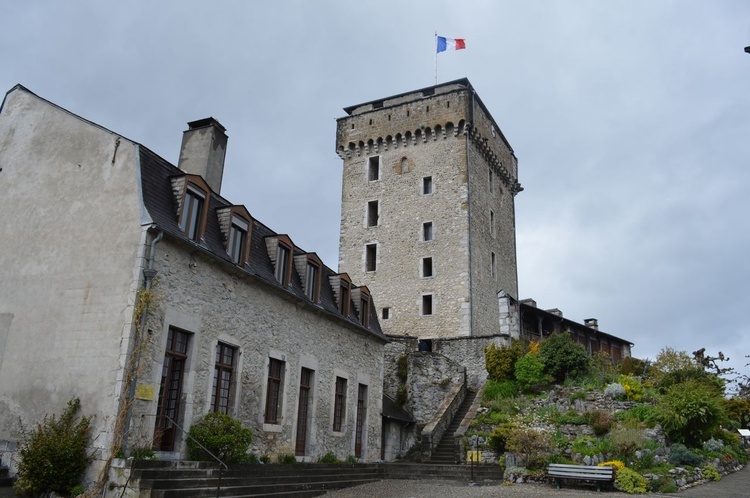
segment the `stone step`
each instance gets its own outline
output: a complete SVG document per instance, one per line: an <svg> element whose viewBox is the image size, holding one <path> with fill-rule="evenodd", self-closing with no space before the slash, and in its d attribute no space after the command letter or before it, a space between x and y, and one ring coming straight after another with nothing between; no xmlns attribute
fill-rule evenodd
<svg viewBox="0 0 750 498"><path fill-rule="evenodd" d="M141 489L186 489L208 487L237 487L259 485L287 484L291 482L299 482L310 483L343 481L372 479L377 480L382 478L383 474L379 472L360 472L334 475L299 475L257 476L251 475L227 477L223 476L220 481L218 477L202 478L198 477L174 479L169 476L160 479L148 480L141 480L140 485Z"/></svg>
<svg viewBox="0 0 750 498"><path fill-rule="evenodd" d="M327 491L339 489L377 481L381 479L355 479L349 480L324 481L313 483L308 482L302 483L289 482L282 484L266 485L262 484L254 485L221 487L219 493L220 497L249 497L272 496L317 496ZM151 498L205 498L217 496L217 486L198 488L176 488L161 490L152 490Z"/></svg>

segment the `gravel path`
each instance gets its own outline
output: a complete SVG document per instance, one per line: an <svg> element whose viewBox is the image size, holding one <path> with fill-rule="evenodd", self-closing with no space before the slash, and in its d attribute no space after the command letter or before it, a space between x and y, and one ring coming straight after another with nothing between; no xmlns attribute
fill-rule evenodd
<svg viewBox="0 0 750 498"><path fill-rule="evenodd" d="M383 480L378 482L371 483L346 489L329 492L324 496L328 498L459 498L506 497L521 498L576 497L598 496L600 498L622 498L635 496L609 490L598 494L593 486L589 488L583 487L565 488L558 490L552 485L528 484L473 486L459 481L425 480ZM649 494L648 497L697 498L747 498L750 494L750 471L747 465L740 471L723 477L722 480L708 483L685 490L675 494Z"/></svg>

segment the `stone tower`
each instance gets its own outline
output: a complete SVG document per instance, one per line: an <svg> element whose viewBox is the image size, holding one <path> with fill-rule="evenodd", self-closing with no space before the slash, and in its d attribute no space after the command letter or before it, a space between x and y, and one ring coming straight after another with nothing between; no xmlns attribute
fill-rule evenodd
<svg viewBox="0 0 750 498"><path fill-rule="evenodd" d="M518 296L514 196L522 190L518 180L517 158L507 140L468 80L462 79L345 108L346 116L337 120L336 151L343 161L342 205L339 268L371 290L385 333L425 339L444 339L468 337L518 336L515 312Z"/></svg>

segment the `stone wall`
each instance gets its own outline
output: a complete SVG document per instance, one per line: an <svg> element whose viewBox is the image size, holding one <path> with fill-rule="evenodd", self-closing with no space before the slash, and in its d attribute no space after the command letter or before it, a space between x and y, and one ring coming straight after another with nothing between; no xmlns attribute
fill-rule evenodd
<svg viewBox="0 0 750 498"><path fill-rule="evenodd" d="M380 458L380 440L382 397L383 341L365 334L341 320L324 315L315 306L289 301L285 296L241 273L219 267L167 237L157 246L156 268L159 272L154 290L159 305L151 310L148 325L151 334L140 377L139 389L158 393L167 333L171 326L189 333L188 358L182 400L183 406L182 425L187 428L210 408L216 345L220 342L238 348L240 361L235 370L236 379L230 412L253 430L252 451L258 455L294 454L300 373L302 367L314 370L312 385L306 456L307 460L314 460L331 450L341 459L353 454L358 384L367 386L364 460L373 461ZM264 424L265 404L269 358L281 359L284 365L280 424ZM133 439L133 445L148 445L153 431L157 405L156 399L138 399L134 412L134 430L142 436ZM333 408L336 377L346 378L347 383L343 431L333 431ZM183 438L178 436L178 449Z"/></svg>
<svg viewBox="0 0 750 498"><path fill-rule="evenodd" d="M108 455L122 381L118 375L129 340L143 248L135 154L135 144L103 128L94 125L18 87L7 93L0 115L0 212L0 373L0 445L11 449L20 436L19 418L28 428L48 414L60 414L70 399L79 396L83 414L93 415L91 448L97 464Z"/></svg>

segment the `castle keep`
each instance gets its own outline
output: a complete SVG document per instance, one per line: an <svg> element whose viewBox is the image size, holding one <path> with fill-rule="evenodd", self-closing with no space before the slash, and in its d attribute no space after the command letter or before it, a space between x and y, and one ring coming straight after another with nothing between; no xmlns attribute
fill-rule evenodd
<svg viewBox="0 0 750 498"><path fill-rule="evenodd" d="M507 314L500 321L498 296L518 302L514 196L522 190L518 180L517 160L512 148L467 79L462 79L345 108L347 116L338 119L336 149L343 162L343 184L339 270L367 286L374 296L384 333L399 336L409 335L425 339L465 337L518 336L517 321Z"/></svg>

